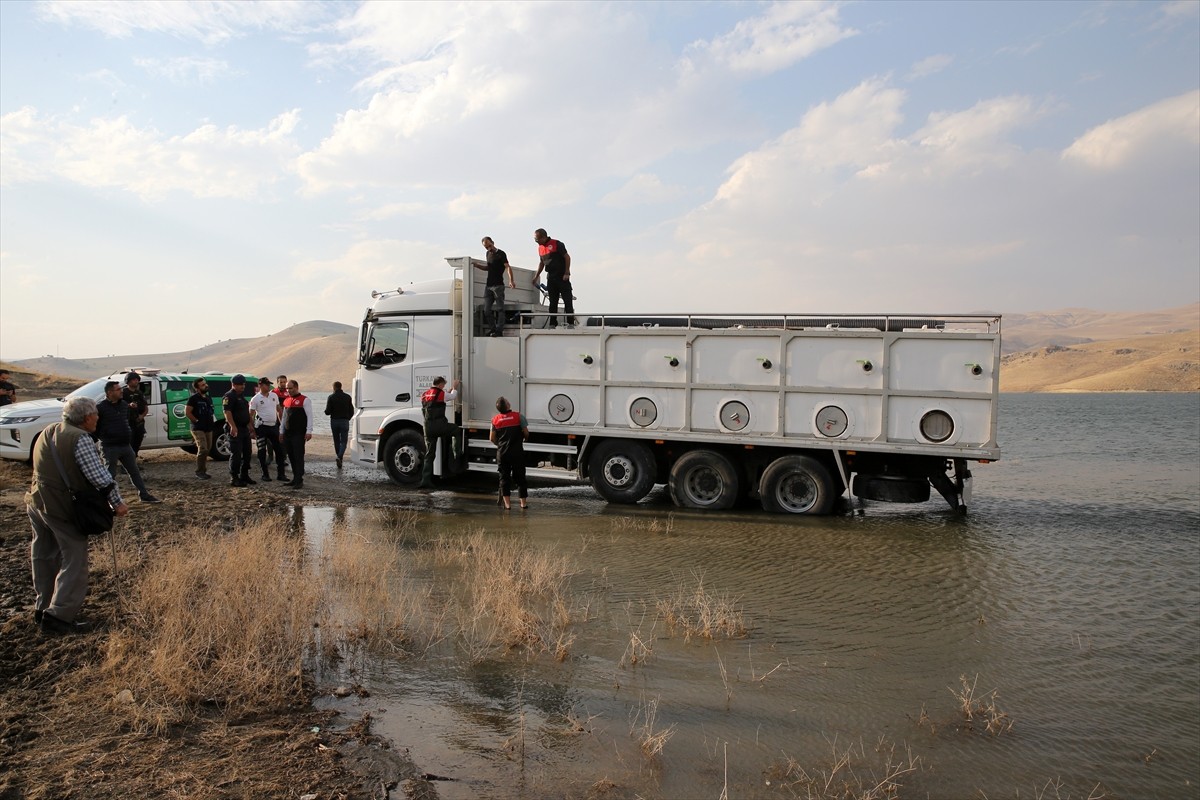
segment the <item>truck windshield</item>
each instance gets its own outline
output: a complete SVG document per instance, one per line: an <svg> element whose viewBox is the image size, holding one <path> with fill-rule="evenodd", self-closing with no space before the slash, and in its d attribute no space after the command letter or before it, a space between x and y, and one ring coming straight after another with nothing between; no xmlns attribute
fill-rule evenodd
<svg viewBox="0 0 1200 800"><path fill-rule="evenodd" d="M385 365L399 363L406 359L409 345L409 323L377 323L372 329L364 333L364 344L360 357L360 363L369 368L377 368Z"/></svg>

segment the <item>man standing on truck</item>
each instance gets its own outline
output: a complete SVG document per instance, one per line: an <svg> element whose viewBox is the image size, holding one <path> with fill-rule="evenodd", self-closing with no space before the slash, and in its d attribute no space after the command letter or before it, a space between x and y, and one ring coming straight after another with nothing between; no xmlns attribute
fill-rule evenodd
<svg viewBox="0 0 1200 800"><path fill-rule="evenodd" d="M559 298L562 297L567 318L565 325L570 328L574 325L573 292L570 280L571 272L571 258L563 242L549 238L545 229L540 228L535 231L534 238L537 244L540 262L532 284L538 287L539 279L544 269L547 275L547 289L549 300L550 318L548 327L556 329Z"/></svg>
<svg viewBox="0 0 1200 800"><path fill-rule="evenodd" d="M239 373L231 378L231 388L222 398L224 416L228 431L231 452L230 465L230 486L243 487L257 483L249 475L251 453L250 412L249 403L245 395L245 376Z"/></svg>
<svg viewBox="0 0 1200 800"><path fill-rule="evenodd" d="M432 479L437 445L439 441L445 442L443 449L443 459L450 458L447 474L456 472L460 457L460 451L458 426L447 418L447 402L454 402L457 398L460 381L455 380L451 392L447 394L443 388L446 382L445 377L439 376L434 379L431 387L422 394L422 407L424 422L425 454L423 459L421 480L417 488L435 489Z"/></svg>
<svg viewBox="0 0 1200 800"><path fill-rule="evenodd" d="M285 485L298 489L302 487L304 473L305 445L312 437L314 418L311 399L301 394L297 380L289 380L287 384L288 397L284 404L280 438L283 443L292 466L293 479Z"/></svg>
<svg viewBox="0 0 1200 800"><path fill-rule="evenodd" d="M491 324L489 336L496 337L502 334L504 323L505 284L504 276L507 272L507 286L515 290L515 280L505 252L495 247L492 238L486 236L481 240L487 254L486 281L484 296L484 321Z"/></svg>
<svg viewBox="0 0 1200 800"><path fill-rule="evenodd" d="M509 496L514 483L518 491L520 509L526 509L528 493L523 445L529 434L527 423L523 415L513 409L505 397L501 396L496 401L497 414L492 418L489 440L497 446L497 460L500 484L499 489L501 502L506 510L511 508Z"/></svg>

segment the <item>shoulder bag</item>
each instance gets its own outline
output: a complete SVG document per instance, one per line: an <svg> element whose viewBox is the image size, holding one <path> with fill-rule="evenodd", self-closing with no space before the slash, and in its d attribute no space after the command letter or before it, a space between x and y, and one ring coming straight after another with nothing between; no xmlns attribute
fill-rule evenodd
<svg viewBox="0 0 1200 800"><path fill-rule="evenodd" d="M85 486L78 490L71 486L57 447L55 431L50 433L49 445L58 470L72 497L76 525L84 536L100 535L113 529L115 513L108 500L108 493L112 483L99 490L89 482L85 482Z"/></svg>

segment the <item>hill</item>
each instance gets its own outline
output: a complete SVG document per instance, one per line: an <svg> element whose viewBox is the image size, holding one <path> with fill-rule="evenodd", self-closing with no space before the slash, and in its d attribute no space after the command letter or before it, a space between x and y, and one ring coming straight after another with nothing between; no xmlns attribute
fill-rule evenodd
<svg viewBox="0 0 1200 800"><path fill-rule="evenodd" d="M1000 389L1009 392L1200 391L1200 329L1182 333L1152 335L1082 344L1073 346L1052 345L1008 355L1002 358Z"/></svg>
<svg viewBox="0 0 1200 800"><path fill-rule="evenodd" d="M1008 313L1003 316L1002 347L1004 354L1051 346L1067 346L1147 335L1178 333L1200 329L1200 302L1185 306L1148 312L1106 312L1076 308L1026 313Z"/></svg>
<svg viewBox="0 0 1200 800"><path fill-rule="evenodd" d="M199 373L209 371L243 372L273 377L283 373L298 380L303 388L315 391L328 391L332 381L339 380L349 387L356 365L357 329L353 326L325 321L311 321L294 325L263 337L223 340L184 352L128 355L83 359L67 359L48 357L15 361L9 365L18 372L50 374L80 379L76 384L106 374L135 367L156 367L164 371Z"/></svg>

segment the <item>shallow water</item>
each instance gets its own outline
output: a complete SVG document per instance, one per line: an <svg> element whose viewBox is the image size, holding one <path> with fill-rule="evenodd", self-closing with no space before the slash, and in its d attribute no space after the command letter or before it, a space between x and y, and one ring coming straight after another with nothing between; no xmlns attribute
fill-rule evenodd
<svg viewBox="0 0 1200 800"><path fill-rule="evenodd" d="M1098 785L1112 797L1200 797L1200 395L1003 395L1001 405L1002 462L976 467L974 503L966 518L951 514L939 500L913 507L875 503L823 520L782 518L757 512L693 513L675 510L661 490L636 507L608 506L583 487L535 490L529 512L499 512L488 492L421 496L423 528L453 533L475 528L569 555L577 570L572 588L590 604L567 661L512 659L471 666L445 652L409 661L359 655L324 680L350 679L370 689L371 697L337 701L349 715L372 711L375 730L409 751L420 769L456 780L436 784L442 798L586 796L598 780L613 781L615 797L788 797L804 791L780 784L789 758L813 776L832 767L836 753L855 747L857 779L867 787L884 774L880 743L920 758L920 768L901 777L902 797L1087 797ZM655 619L654 602L681 586L694 589L700 579L709 592L736 600L751 631L743 639L686 641ZM957 699L961 675L976 681L977 697L997 689L995 704L1014 724L999 736L965 728ZM336 520L356 529L381 524L378 510L305 508L302 523L317 544ZM676 726L660 757L647 760L630 732L656 699L656 730ZM653 654L636 666L621 663L633 631L652 642ZM567 717L584 724L571 732Z"/></svg>

